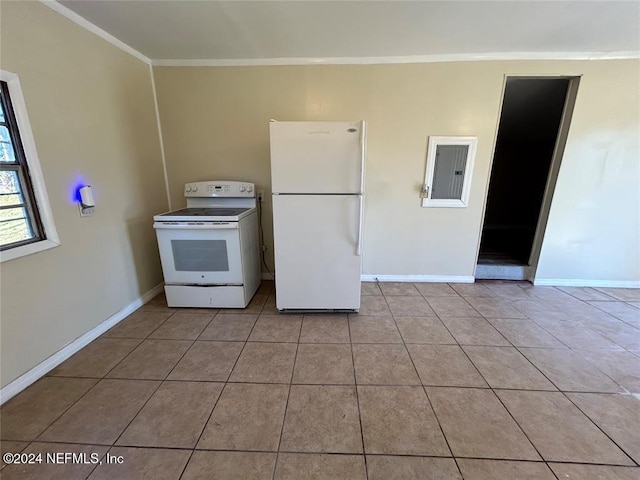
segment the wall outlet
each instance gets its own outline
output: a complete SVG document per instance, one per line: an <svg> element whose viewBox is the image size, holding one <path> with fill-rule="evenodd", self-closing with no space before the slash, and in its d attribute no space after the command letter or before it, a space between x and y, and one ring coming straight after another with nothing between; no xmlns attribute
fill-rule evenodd
<svg viewBox="0 0 640 480"><path fill-rule="evenodd" d="M259 190L258 189L257 194L258 201L262 203L264 200L264 192L263 190Z"/></svg>

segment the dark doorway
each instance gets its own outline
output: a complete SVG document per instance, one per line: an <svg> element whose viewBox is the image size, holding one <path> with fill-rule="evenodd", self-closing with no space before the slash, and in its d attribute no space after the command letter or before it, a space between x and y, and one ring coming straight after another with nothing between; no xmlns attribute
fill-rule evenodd
<svg viewBox="0 0 640 480"><path fill-rule="evenodd" d="M478 262L481 265L529 265L534 240L566 100L570 82L570 78L508 78L506 84L490 180Z"/></svg>

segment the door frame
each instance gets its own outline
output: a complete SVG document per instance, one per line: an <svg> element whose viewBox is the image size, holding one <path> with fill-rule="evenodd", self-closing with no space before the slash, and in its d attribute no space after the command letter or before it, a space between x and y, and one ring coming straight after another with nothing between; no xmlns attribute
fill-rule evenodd
<svg viewBox="0 0 640 480"><path fill-rule="evenodd" d="M503 108L506 87L508 79L565 79L569 80L566 97L555 143L548 175L530 254L528 264L524 266L526 279L532 282L534 281L543 242L552 201L568 136L579 85L582 75L552 74L536 74L532 75L520 74L504 74L498 116L494 138L491 159L489 163L489 172L485 186L484 201L477 247L474 271L474 278L476 275L488 200L489 187L492 175L492 171Z"/></svg>

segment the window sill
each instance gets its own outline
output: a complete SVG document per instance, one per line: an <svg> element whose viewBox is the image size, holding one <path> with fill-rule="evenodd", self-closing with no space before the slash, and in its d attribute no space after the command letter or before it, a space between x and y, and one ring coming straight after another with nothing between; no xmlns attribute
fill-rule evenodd
<svg viewBox="0 0 640 480"><path fill-rule="evenodd" d="M429 207L460 208L465 208L469 205L461 200L453 199L422 199L422 207Z"/></svg>
<svg viewBox="0 0 640 480"><path fill-rule="evenodd" d="M48 239L14 248L0 252L0 263L2 263L50 249L60 246L61 243Z"/></svg>

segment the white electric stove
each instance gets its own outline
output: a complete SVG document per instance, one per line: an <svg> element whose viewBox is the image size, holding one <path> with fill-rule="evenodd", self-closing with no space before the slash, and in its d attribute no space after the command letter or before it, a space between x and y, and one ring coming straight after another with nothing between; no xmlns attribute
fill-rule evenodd
<svg viewBox="0 0 640 480"><path fill-rule="evenodd" d="M154 216L154 227L156 231L165 282L165 291L168 305L172 307L224 308L242 308L247 306L260 284L260 254L258 217L256 203L255 185L247 182L219 181L192 182L185 185L186 208Z"/></svg>

